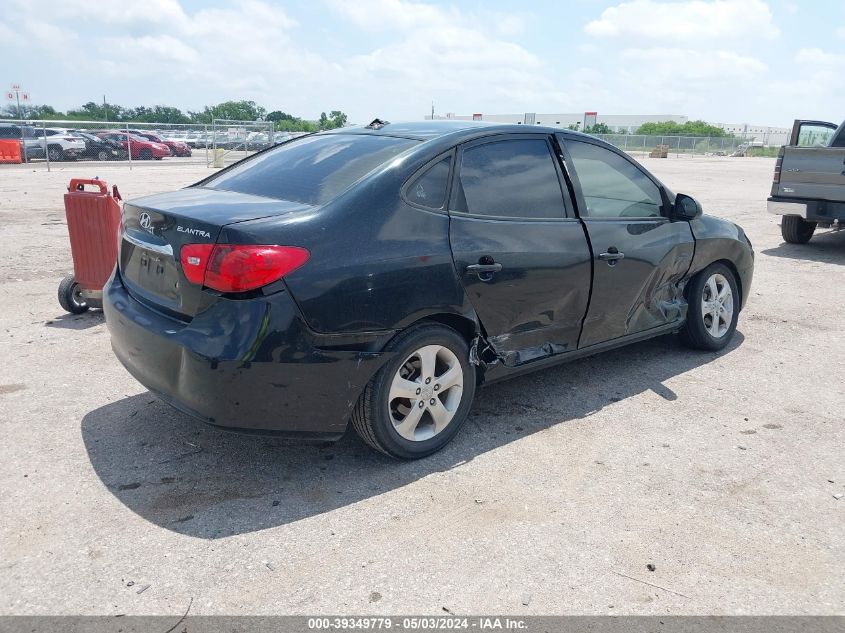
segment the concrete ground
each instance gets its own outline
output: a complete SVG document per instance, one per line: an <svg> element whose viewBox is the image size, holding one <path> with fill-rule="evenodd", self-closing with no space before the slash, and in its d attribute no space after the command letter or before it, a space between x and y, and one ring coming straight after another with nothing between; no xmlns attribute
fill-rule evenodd
<svg viewBox="0 0 845 633"><path fill-rule="evenodd" d="M101 176L129 197L185 186L210 172L203 165L143 164L128 172L126 165L66 164L49 172L22 166L0 168L0 430L0 614L182 614L192 599L191 614L442 613L591 614L845 614L845 451L843 376L845 369L845 233L818 235L805 247L782 244L777 219L765 213L773 159L685 158L643 160L671 188L698 196L708 212L737 221L747 230L758 256L752 293L732 346L721 354L689 352L670 336L504 383L481 391L470 419L454 443L430 459L405 464L374 454L351 433L336 445L300 445L267 438L227 434L203 425L160 403L129 376L112 355L101 313L67 316L56 302L56 287L71 263L61 195L71 176Z"/></svg>

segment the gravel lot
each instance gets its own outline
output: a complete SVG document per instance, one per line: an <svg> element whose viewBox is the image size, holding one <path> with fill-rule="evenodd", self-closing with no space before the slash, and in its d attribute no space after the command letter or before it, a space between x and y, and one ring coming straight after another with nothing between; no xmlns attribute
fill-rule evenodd
<svg viewBox="0 0 845 633"><path fill-rule="evenodd" d="M98 175L130 197L185 186L210 172L204 166L170 163L137 165L65 164L50 172L25 166L0 167L0 336L0 488L0 614L182 614L192 599L191 614L383 613L640 614L845 614L845 479L842 376L845 371L845 232L818 236L808 246L783 245L776 218L764 212L774 160L701 157L643 161L672 188L699 197L707 212L737 221L745 228L758 254L754 284L733 345L719 355L687 351L669 336L481 390L468 425L445 451L421 462L401 463L374 454L351 433L336 445L300 445L267 438L227 434L203 425L158 402L127 374L112 355L102 315L66 316L56 301L56 288L71 264L62 197L70 177Z"/></svg>

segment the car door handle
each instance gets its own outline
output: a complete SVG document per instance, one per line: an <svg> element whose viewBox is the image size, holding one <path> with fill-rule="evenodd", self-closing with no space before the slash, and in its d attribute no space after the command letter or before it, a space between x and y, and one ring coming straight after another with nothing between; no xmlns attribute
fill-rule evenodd
<svg viewBox="0 0 845 633"><path fill-rule="evenodd" d="M491 264L474 264L467 266L466 271L469 274L490 274L500 272L503 267L501 263L493 263Z"/></svg>
<svg viewBox="0 0 845 633"><path fill-rule="evenodd" d="M597 256L600 260L611 261L622 259L624 259L625 255L612 249L607 252L601 253Z"/></svg>

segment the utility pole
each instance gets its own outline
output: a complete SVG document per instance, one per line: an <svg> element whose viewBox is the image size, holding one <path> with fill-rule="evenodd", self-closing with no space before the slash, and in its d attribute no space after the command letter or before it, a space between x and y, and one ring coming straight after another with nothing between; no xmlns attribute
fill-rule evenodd
<svg viewBox="0 0 845 633"><path fill-rule="evenodd" d="M433 121L435 116L434 103L433 99L431 105L431 120Z"/></svg>
<svg viewBox="0 0 845 633"><path fill-rule="evenodd" d="M104 121L108 123L108 110L107 106L106 97L107 96L103 95L104 115Z"/></svg>

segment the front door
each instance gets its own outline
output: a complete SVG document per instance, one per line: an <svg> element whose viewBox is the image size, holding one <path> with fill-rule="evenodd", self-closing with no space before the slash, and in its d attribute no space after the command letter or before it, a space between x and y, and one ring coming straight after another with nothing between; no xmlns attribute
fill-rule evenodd
<svg viewBox="0 0 845 633"><path fill-rule="evenodd" d="M457 272L488 336L488 340L508 367L575 349L589 296L591 257L582 226L574 215L569 197L561 186L562 175L549 136L536 134L518 134L481 139L460 147L450 206L450 240Z"/></svg>
<svg viewBox="0 0 845 633"><path fill-rule="evenodd" d="M684 318L686 306L677 284L689 268L694 250L694 240L688 221L670 221L667 202L655 180L625 155L589 141L562 137L568 170L573 182L580 215L586 227L592 245L594 270L592 295L580 338L579 348L649 330Z"/></svg>

